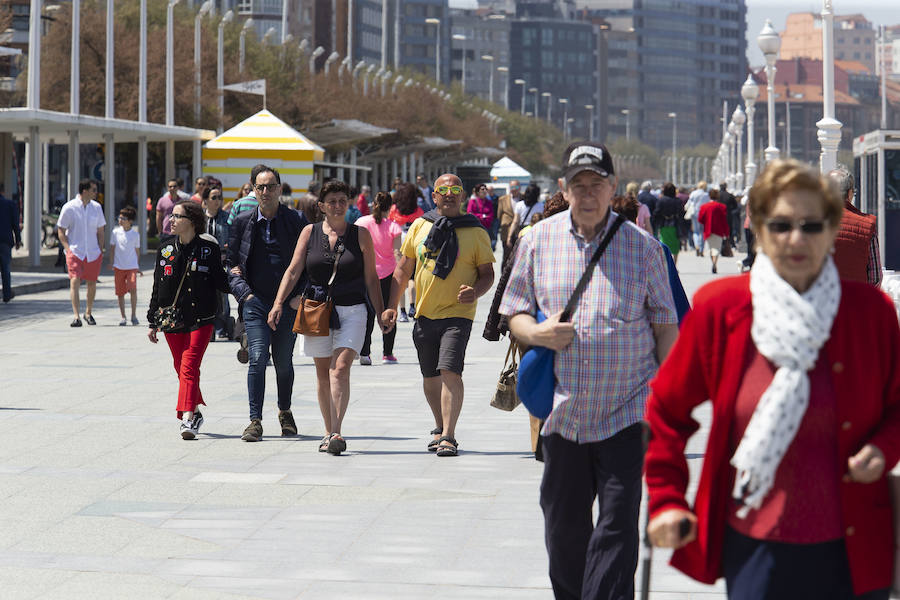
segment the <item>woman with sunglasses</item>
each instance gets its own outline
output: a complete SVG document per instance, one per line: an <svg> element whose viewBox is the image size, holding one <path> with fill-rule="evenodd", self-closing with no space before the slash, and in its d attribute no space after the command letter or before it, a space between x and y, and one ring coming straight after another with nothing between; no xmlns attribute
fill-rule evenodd
<svg viewBox="0 0 900 600"><path fill-rule="evenodd" d="M730 599L889 599L894 553L892 514L886 473L900 458L900 327L891 302L884 294L867 284L840 280L831 253L844 208L832 181L794 160L771 161L750 191L749 206L759 245L756 260L749 274L720 279L698 290L677 341L652 383L646 418L652 429L645 463L650 502L649 538L655 546L676 548L671 564L698 580L709 584L724 576ZM684 446L698 428L691 411L709 398L712 403L712 420L694 507L684 497L690 481Z"/></svg>
<svg viewBox="0 0 900 600"><path fill-rule="evenodd" d="M368 230L347 222L345 217L350 200L349 188L343 181L331 180L322 185L318 204L324 220L304 228L298 239L291 262L283 276L268 319L269 325L274 329L280 321L284 302L304 271L309 279L304 295L313 300L322 301L329 297L333 300L332 317L327 336L304 336L304 354L314 358L317 381L317 393L326 433L319 445L319 451L337 455L346 450L347 444L342 435L342 423L349 403L350 383L349 369L362 349L366 331L367 314L366 295L371 300L380 327L383 308L382 294L377 273L374 245Z"/></svg>

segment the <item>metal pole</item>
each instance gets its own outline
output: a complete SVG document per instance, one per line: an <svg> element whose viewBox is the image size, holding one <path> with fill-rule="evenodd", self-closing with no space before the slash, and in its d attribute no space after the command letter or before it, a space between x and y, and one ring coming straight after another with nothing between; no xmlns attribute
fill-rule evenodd
<svg viewBox="0 0 900 600"><path fill-rule="evenodd" d="M106 231L110 231L114 225L117 213L116 206L115 171L115 148L113 134L106 132L103 136L105 148L104 163L104 213L107 225Z"/></svg>
<svg viewBox="0 0 900 600"><path fill-rule="evenodd" d="M105 101L105 117L110 119L114 117L114 22L114 5L113 0L107 0L106 13L106 34L105 87L106 96Z"/></svg>
<svg viewBox="0 0 900 600"><path fill-rule="evenodd" d="M354 31L353 24L354 26L353 17L353 0L348 0L347 19L347 46L345 55L351 64L353 63L353 35ZM285 4L288 2L285 0Z"/></svg>
<svg viewBox="0 0 900 600"><path fill-rule="evenodd" d="M382 69L387 69L388 38L387 32L388 30L388 8L389 0L382 0L381 38L381 58L380 65Z"/></svg>
<svg viewBox="0 0 900 600"><path fill-rule="evenodd" d="M42 0L31 0L29 27L28 75L27 82L27 97L26 102L27 108L36 110L40 108L40 53Z"/></svg>
<svg viewBox="0 0 900 600"><path fill-rule="evenodd" d="M883 130L888 128L887 117L886 74L884 51L886 47L886 33L885 28L882 24L880 28L881 47L879 53L879 57L881 68L881 115L880 128Z"/></svg>
<svg viewBox="0 0 900 600"><path fill-rule="evenodd" d="M146 122L147 118L147 0L141 0L140 5L140 25L139 48L139 95L138 118L139 122Z"/></svg>
<svg viewBox="0 0 900 600"><path fill-rule="evenodd" d="M70 113L75 114L80 114L80 0L72 0L72 22L70 64Z"/></svg>
<svg viewBox="0 0 900 600"><path fill-rule="evenodd" d="M138 182L137 186L138 190L138 204L137 208L138 218L138 225L140 236L140 250L141 254L147 253L147 221L148 217L146 209L146 202L148 185L147 184L147 140L145 136L139 136L138 141Z"/></svg>
<svg viewBox="0 0 900 600"><path fill-rule="evenodd" d="M217 90L218 112L218 122L217 133L220 134L224 131L224 92L222 88L224 87L224 67L223 63L224 43L224 28L225 22L223 17L218 26L217 49Z"/></svg>
<svg viewBox="0 0 900 600"><path fill-rule="evenodd" d="M462 68L462 82L461 80L462 93L465 94L466 90L466 49L467 48L463 47Z"/></svg>
<svg viewBox="0 0 900 600"><path fill-rule="evenodd" d="M282 0L282 12L281 35L281 44L284 44L288 34L288 0Z"/></svg>

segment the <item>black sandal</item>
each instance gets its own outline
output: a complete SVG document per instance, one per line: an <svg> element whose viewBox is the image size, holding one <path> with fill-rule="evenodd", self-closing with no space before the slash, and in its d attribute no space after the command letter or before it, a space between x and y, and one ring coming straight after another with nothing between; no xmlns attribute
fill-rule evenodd
<svg viewBox="0 0 900 600"><path fill-rule="evenodd" d="M449 436L443 436L438 441L438 445L436 449L436 455L439 457L453 457L458 456L458 442L453 438ZM447 441L447 445L443 444Z"/></svg>
<svg viewBox="0 0 900 600"><path fill-rule="evenodd" d="M440 439L432 439L427 445L427 450L430 452L435 452L440 442ZM430 431L430 435L443 435L443 427L436 427Z"/></svg>

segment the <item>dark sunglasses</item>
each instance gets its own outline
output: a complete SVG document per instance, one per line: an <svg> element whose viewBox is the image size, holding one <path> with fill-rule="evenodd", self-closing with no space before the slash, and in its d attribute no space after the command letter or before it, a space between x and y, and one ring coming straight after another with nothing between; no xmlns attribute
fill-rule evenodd
<svg viewBox="0 0 900 600"><path fill-rule="evenodd" d="M779 219L770 219L764 223L768 231L773 234L783 234L798 229L804 234L811 235L823 233L826 223L822 220L814 221L801 221L795 222Z"/></svg>

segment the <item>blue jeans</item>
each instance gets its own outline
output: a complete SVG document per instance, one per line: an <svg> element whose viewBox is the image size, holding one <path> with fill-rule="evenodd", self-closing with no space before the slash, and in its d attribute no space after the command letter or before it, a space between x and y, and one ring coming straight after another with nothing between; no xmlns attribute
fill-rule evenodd
<svg viewBox="0 0 900 600"><path fill-rule="evenodd" d="M701 254L704 250L704 226L698 221L696 217L691 218L692 233L694 246Z"/></svg>
<svg viewBox="0 0 900 600"><path fill-rule="evenodd" d="M275 332L267 324L268 313L272 309L269 304L255 296L244 303L243 316L248 343L249 360L248 385L250 412L250 419L261 419L265 392L266 367L270 354L275 368L278 397L278 408L282 410L290 410L294 373L292 359L296 336L292 331L292 327L296 312L286 305Z"/></svg>
<svg viewBox="0 0 900 600"><path fill-rule="evenodd" d="M229 294L219 292L218 295L219 299L218 308L214 321L215 334L218 336L226 333L230 311Z"/></svg>
<svg viewBox="0 0 900 600"><path fill-rule="evenodd" d="M10 271L12 246L4 243L0 243L0 279L2 279L3 295L3 300L7 302L10 298L12 293Z"/></svg>

